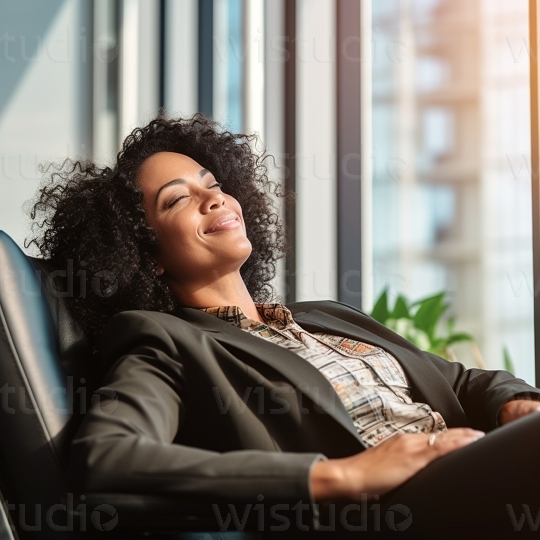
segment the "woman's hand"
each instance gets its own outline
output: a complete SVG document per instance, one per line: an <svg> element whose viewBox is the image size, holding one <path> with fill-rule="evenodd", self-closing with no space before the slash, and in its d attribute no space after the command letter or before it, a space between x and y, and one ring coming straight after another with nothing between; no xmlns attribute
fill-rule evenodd
<svg viewBox="0 0 540 540"><path fill-rule="evenodd" d="M380 495L398 486L413 476L433 460L468 444L483 436L483 432L467 428L453 428L438 435L434 440L433 445L429 445L429 434L398 434L378 445L350 457L317 462L313 468L311 476L311 491L316 502L329 502L338 500L361 501L361 494L367 494L368 499L376 495Z"/></svg>
<svg viewBox="0 0 540 540"><path fill-rule="evenodd" d="M523 399L517 399L505 403L501 408L498 415L499 425L503 425L522 417L535 412L540 412L540 402L538 401Z"/></svg>

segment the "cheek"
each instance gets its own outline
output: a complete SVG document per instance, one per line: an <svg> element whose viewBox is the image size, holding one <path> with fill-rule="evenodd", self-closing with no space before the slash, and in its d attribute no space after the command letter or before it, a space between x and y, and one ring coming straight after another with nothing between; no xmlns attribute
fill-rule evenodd
<svg viewBox="0 0 540 540"><path fill-rule="evenodd" d="M237 211L241 212L241 207L239 202L232 196L224 193L224 195L229 207L233 208Z"/></svg>
<svg viewBox="0 0 540 540"><path fill-rule="evenodd" d="M172 217L164 223L163 227L166 231L167 236L170 238L174 238L178 241L188 243L196 239L197 235L197 228L199 224L196 214L189 212L182 212L180 211L170 216Z"/></svg>
<svg viewBox="0 0 540 540"><path fill-rule="evenodd" d="M175 226L160 229L158 236L160 260L164 266L167 273L174 275L184 275L187 268L197 263L200 256L200 248L195 238L196 233L188 234L184 227Z"/></svg>
<svg viewBox="0 0 540 540"><path fill-rule="evenodd" d="M226 195L227 206L237 212L243 220L243 215L242 208L239 202L233 197L229 195Z"/></svg>
<svg viewBox="0 0 540 540"><path fill-rule="evenodd" d="M164 258L168 259L178 257L178 255L186 252L193 248L193 244L197 242L197 231L196 226L190 223L189 219L171 219L161 223L155 228L160 251Z"/></svg>

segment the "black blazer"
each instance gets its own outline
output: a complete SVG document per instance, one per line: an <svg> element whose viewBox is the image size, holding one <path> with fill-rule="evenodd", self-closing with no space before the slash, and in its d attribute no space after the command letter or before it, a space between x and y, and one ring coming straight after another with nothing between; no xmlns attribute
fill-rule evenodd
<svg viewBox="0 0 540 540"><path fill-rule="evenodd" d="M177 316L157 312L131 311L118 314L107 323L101 340L103 379L101 386L72 443L68 473L70 489L75 492L132 492L186 496L186 500L204 503L265 503L287 505L306 504L312 524L316 526L317 512L309 493L309 470L322 455L338 459L365 450L348 413L330 383L316 368L293 352L251 334L215 316L193 308L182 308ZM386 349L401 363L413 388L412 400L426 403L442 415L448 427L469 426L486 431L497 427L497 413L502 404L520 395L540 399L540 391L507 372L469 369L425 352L355 308L332 300L288 304L296 322L310 332L322 331L363 341Z"/></svg>

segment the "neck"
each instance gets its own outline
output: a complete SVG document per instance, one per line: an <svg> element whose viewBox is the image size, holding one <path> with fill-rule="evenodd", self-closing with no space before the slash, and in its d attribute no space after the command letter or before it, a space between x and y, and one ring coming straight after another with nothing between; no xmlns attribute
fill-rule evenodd
<svg viewBox="0 0 540 540"><path fill-rule="evenodd" d="M254 302L245 285L239 271L235 271L216 278L201 280L187 287L185 283L167 282L176 298L182 306L196 308L205 308L219 306L238 306L247 317L258 321L263 322L258 312Z"/></svg>

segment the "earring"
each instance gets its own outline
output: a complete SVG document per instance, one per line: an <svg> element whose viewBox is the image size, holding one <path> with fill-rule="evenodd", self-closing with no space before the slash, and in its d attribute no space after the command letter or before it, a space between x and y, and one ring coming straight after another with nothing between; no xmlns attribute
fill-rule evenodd
<svg viewBox="0 0 540 540"><path fill-rule="evenodd" d="M157 276L161 276L164 272L164 270L158 263L154 262L153 261L153 266Z"/></svg>

